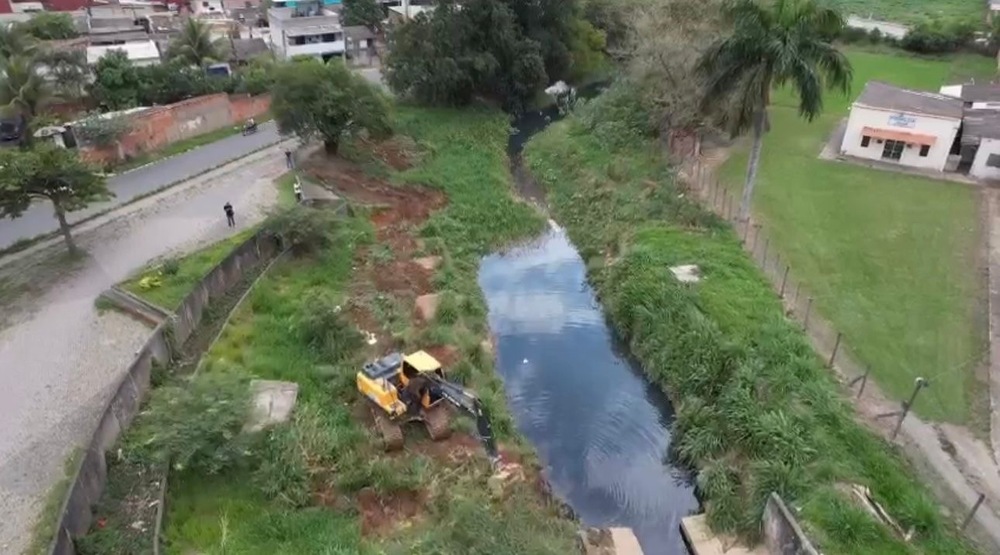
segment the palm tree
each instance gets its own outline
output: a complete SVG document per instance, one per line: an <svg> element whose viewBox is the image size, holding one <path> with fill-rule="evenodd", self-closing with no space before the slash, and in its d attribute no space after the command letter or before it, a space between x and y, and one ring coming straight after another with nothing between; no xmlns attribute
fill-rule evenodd
<svg viewBox="0 0 1000 555"><path fill-rule="evenodd" d="M849 61L831 42L844 23L838 12L821 4L816 0L775 0L768 2L753 0L734 0L726 9L733 26L732 33L718 40L704 54L699 65L706 79L705 108L719 115L722 124L735 136L752 129L753 140L739 214L741 220L747 220L760 159L763 135L769 128L768 109L772 89L777 86L789 85L798 96L799 114L808 121L814 120L822 110L823 88L836 88L848 92L853 72Z"/></svg>
<svg viewBox="0 0 1000 555"><path fill-rule="evenodd" d="M14 56L31 54L37 48L37 41L29 34L24 30L23 26L14 24L6 26L0 25L0 60L6 59Z"/></svg>
<svg viewBox="0 0 1000 555"><path fill-rule="evenodd" d="M226 49L225 39L212 39L210 27L203 22L196 19L188 19L183 26L181 32L170 45L169 52L169 58L178 59L195 66L203 67L209 63L221 61L225 55Z"/></svg>
<svg viewBox="0 0 1000 555"><path fill-rule="evenodd" d="M6 112L11 112L21 115L25 121L25 140L31 142L33 132L32 124L36 117L40 115L45 107L55 99L56 95L50 84L39 71L35 58L27 55L17 55L0 61L0 107Z"/></svg>

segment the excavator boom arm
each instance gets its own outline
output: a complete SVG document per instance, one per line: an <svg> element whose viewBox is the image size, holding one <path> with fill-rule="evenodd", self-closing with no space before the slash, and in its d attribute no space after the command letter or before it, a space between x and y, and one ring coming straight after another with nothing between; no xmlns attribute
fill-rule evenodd
<svg viewBox="0 0 1000 555"><path fill-rule="evenodd" d="M464 411L475 419L478 433L481 442L492 464L496 465L499 460L499 454L493 434L491 421L487 410L480 400L470 391L457 384L452 383L437 375L430 375L430 382L433 390L455 407Z"/></svg>

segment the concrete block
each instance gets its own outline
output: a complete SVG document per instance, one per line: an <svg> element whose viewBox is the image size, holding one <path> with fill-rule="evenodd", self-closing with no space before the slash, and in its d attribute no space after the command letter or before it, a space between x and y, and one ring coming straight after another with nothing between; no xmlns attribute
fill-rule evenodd
<svg viewBox="0 0 1000 555"><path fill-rule="evenodd" d="M246 426L247 431L255 432L278 423L288 421L297 399L298 387L297 383L271 380L252 380L250 386L253 399L253 410L249 421Z"/></svg>

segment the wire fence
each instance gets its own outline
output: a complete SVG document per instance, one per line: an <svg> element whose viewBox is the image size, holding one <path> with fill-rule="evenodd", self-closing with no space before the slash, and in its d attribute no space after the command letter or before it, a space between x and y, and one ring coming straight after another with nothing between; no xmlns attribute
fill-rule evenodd
<svg viewBox="0 0 1000 555"><path fill-rule="evenodd" d="M705 207L730 223L740 240L744 249L773 286L789 318L797 321L828 368L836 374L848 389L860 412L874 422L879 430L892 442L896 442L912 407L929 399L920 399L920 392L936 379L955 375L955 366L916 380L912 391L906 400L890 400L869 381L872 367L862 364L850 351L847 337L819 314L818 305L834 300L814 296L797 277L789 262L780 253L770 232L762 223L752 218L744 220L739 217L739 198L722 183L710 165L699 161L688 168L688 182ZM989 531L997 521L991 510L979 511L986 498L984 493L976 491L970 495L958 496L967 509L961 516L959 527L963 532L974 522ZM989 533L976 535L983 538L991 537L994 543L1000 542L998 536ZM977 361L965 361L962 366L973 364Z"/></svg>

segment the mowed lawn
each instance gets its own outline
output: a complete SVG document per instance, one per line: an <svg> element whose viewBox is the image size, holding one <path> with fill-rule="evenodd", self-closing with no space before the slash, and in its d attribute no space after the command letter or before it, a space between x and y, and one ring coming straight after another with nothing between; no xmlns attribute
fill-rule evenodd
<svg viewBox="0 0 1000 555"><path fill-rule="evenodd" d="M989 74L993 66L989 58L936 61L850 50L855 77L851 95L828 94L823 115L811 124L798 117L791 93L778 92L772 112L772 130L765 141L753 209L783 257L814 298L817 310L845 334L847 343L863 363L870 364L878 384L896 399L908 396L918 375L930 379L932 384L915 404L917 413L932 419L961 423L988 421L988 415L973 409L988 395L973 373L985 355L984 290L976 256L981 234L977 192L970 187L817 159L822 146L868 80L877 79L909 87L936 91L939 85L956 77L955 72ZM741 185L747 158L746 144L736 150L721 172L725 182L737 189Z"/></svg>
<svg viewBox="0 0 1000 555"><path fill-rule="evenodd" d="M846 15L854 15L898 22L906 24L914 24L926 19L937 18L953 20L957 19L965 21L982 21L985 15L986 4L985 0L831 0L831 4L838 7Z"/></svg>

